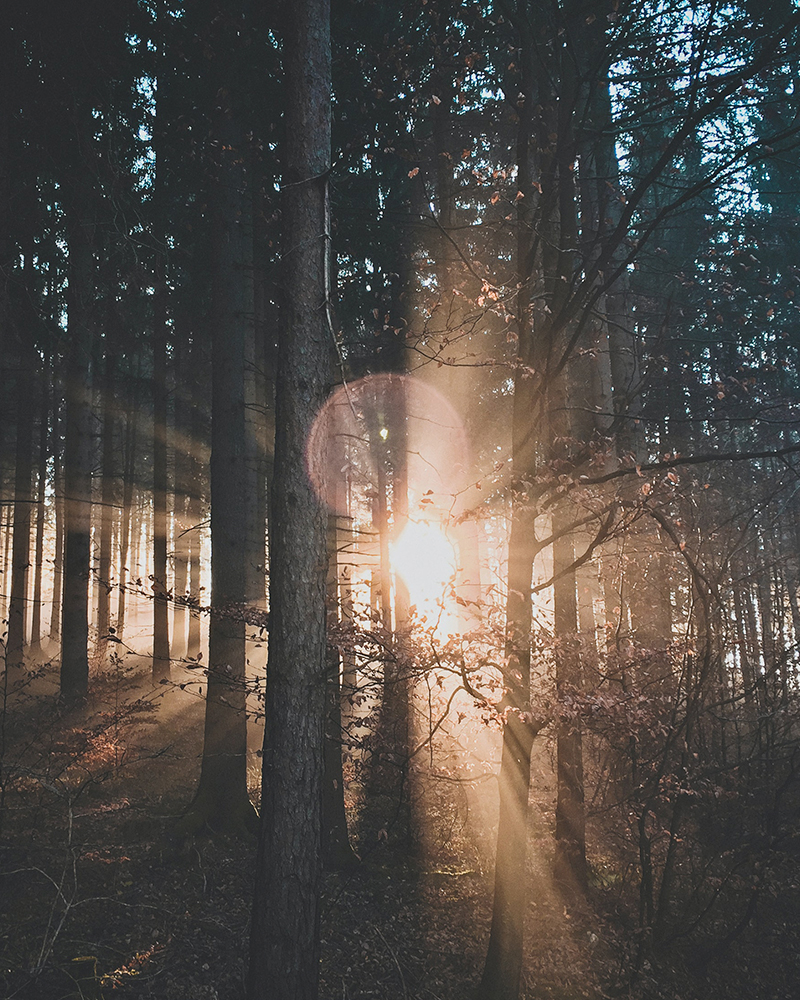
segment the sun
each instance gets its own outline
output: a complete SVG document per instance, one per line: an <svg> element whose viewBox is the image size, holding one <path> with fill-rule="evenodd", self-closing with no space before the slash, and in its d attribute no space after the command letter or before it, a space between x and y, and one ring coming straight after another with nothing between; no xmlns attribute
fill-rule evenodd
<svg viewBox="0 0 800 1000"><path fill-rule="evenodd" d="M428 613L443 602L447 588L457 570L457 556L455 547L444 532L437 526L421 521L410 521L391 547L391 559L394 570L401 576L408 590L411 604Z"/></svg>

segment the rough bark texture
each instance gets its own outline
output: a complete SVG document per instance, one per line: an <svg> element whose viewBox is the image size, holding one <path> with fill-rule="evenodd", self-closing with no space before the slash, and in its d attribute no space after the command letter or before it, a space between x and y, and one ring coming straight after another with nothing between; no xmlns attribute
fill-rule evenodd
<svg viewBox="0 0 800 1000"><path fill-rule="evenodd" d="M262 801L262 823L252 924L248 986L248 1000L314 1000L318 994L321 799L325 708L325 651L326 516L308 478L304 460L308 432L326 393L330 375L330 336L326 318L327 178L330 162L330 10L328 0L305 0L286 9L285 66L288 92L286 126L287 139L283 188L284 248L284 295L277 374L277 424L270 548L270 626Z"/></svg>

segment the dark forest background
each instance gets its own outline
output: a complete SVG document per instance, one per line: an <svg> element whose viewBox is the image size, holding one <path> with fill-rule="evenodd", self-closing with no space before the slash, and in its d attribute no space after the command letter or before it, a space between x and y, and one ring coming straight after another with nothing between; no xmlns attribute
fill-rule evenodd
<svg viewBox="0 0 800 1000"><path fill-rule="evenodd" d="M369 998L794 997L800 976L800 673L800 10L794 0L505 0L301 1L131 0L4 4L0 17L0 952L6 997ZM401 545L416 529L421 540L404 563Z"/></svg>

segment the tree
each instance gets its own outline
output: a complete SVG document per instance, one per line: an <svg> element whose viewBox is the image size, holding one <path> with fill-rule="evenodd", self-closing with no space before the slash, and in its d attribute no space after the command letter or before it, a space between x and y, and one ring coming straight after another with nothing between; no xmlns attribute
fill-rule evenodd
<svg viewBox="0 0 800 1000"><path fill-rule="evenodd" d="M212 340L211 514L212 576L208 671L202 767L197 793L180 827L191 830L203 827L229 833L256 832L256 816L247 791L246 619L252 538L252 494L247 488L249 477L245 408L245 349L248 325L252 322L252 237L249 224L246 143L242 121L245 91L237 85L236 59L244 55L238 41L250 28L240 11L224 10L212 3L206 27L214 55L217 106L211 115L212 145L217 152L210 165L213 172L210 187L213 266L211 320Z"/></svg>
<svg viewBox="0 0 800 1000"><path fill-rule="evenodd" d="M312 424L331 382L331 331L328 324L329 264L328 174L330 169L331 63L329 0L305 0L285 9L283 50L286 79L286 125L282 199L284 266L276 381L276 433L270 545L270 620L262 790L262 811L251 931L248 1000L313 1000L317 995L319 944L320 838L325 720L326 630L326 514L310 483L305 465L305 447Z"/></svg>

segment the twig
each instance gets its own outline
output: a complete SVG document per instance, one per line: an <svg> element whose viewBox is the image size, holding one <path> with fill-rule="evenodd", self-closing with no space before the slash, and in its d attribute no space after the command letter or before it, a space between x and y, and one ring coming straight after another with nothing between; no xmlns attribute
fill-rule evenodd
<svg viewBox="0 0 800 1000"><path fill-rule="evenodd" d="M402 969L395 953L387 941L377 925L373 925L377 933L380 937L393 959L399 973L403 989L403 993L405 1000L408 1000L408 992Z"/></svg>

